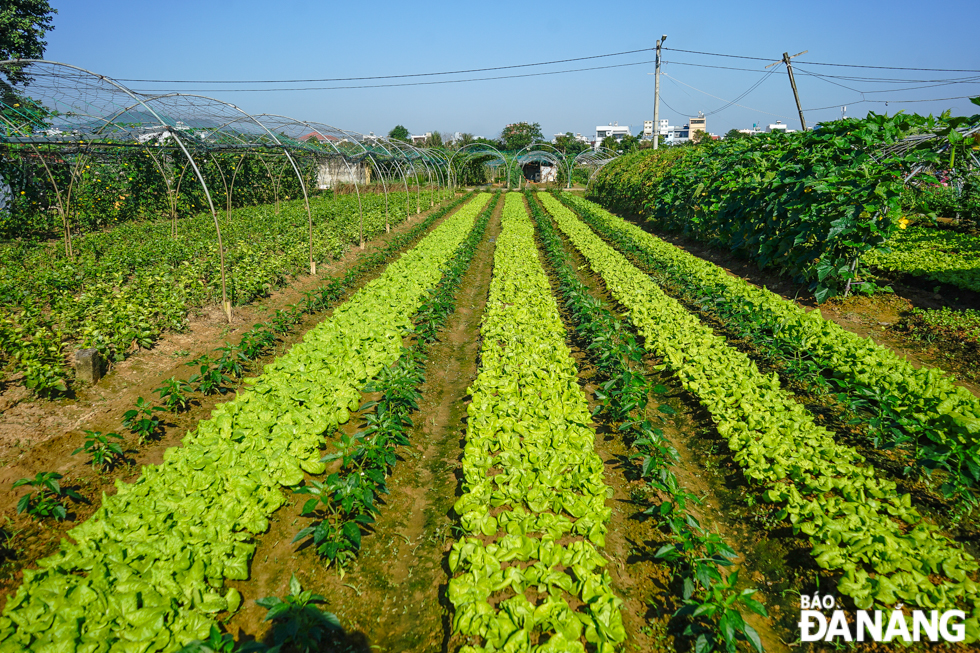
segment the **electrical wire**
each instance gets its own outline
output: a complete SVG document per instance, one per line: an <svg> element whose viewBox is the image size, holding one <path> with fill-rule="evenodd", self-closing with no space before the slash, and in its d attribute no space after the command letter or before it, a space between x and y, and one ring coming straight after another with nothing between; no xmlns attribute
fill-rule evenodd
<svg viewBox="0 0 980 653"><path fill-rule="evenodd" d="M662 93L661 94L659 100L664 103L668 108L672 110L675 114L683 116L684 115L690 116L690 113L685 113L674 109L671 105L667 103Z"/></svg>
<svg viewBox="0 0 980 653"><path fill-rule="evenodd" d="M117 81L126 82L162 84L281 84L388 80L475 73L551 65L619 56L653 51L657 48L643 48L634 50L540 62L448 71L355 77L276 80L177 80L118 78ZM980 73L980 70L957 69L918 68L802 61L798 64L871 69L915 71ZM664 46L663 50L682 53L757 61L772 61L772 57L758 57L671 48ZM679 65L757 72L749 69L682 62L670 62ZM378 88L382 85L358 85L360 86L320 87L282 90L334 90L344 88ZM506 79L506 76L455 80L440 83L463 82ZM555 74L604 69L608 67L588 68L539 74ZM895 80L902 83L933 82L944 82L948 80ZM630 65L646 64L651 62L638 62ZM233 89L240 92L249 89ZM519 75L514 77L533 76L531 75ZM850 81L863 81L855 78ZM266 89L254 89L261 92Z"/></svg>
<svg viewBox="0 0 980 653"><path fill-rule="evenodd" d="M777 117L791 120L792 118L778 114L756 109L732 102L729 101L701 90L672 77L666 73L661 72L662 75L667 77L694 90L724 102L728 102L732 105L741 107L742 108Z"/></svg>
<svg viewBox="0 0 980 653"><path fill-rule="evenodd" d="M769 70L758 80L744 92L733 100L730 101L721 107L705 114L706 116L716 114L728 108L743 99L756 89L772 75L778 68L778 66Z"/></svg>
<svg viewBox="0 0 980 653"><path fill-rule="evenodd" d="M662 59L663 66L667 64L698 67L716 69L728 70L750 72L755 73L759 73L760 69L750 69L734 67L709 65L707 64L701 64Z"/></svg>
<svg viewBox="0 0 980 653"><path fill-rule="evenodd" d="M386 88L448 84L483 81L535 77L597 70L601 70L642 65L654 64L655 60L644 61L584 68L511 75L451 80L441 80L425 82L407 82L391 84L384 84L344 86L249 89L222 88L210 89L185 89L185 91L194 93L213 92L277 92L327 90L358 89ZM160 91L143 89L134 92L145 94L156 94Z"/></svg>
<svg viewBox="0 0 980 653"><path fill-rule="evenodd" d="M910 87L861 91L826 78L828 76L813 72L796 65L795 69L806 75L816 77L824 81L862 94L869 93L884 93L911 90L916 90L926 88L932 88L957 84L972 83L976 83L980 82L980 76L943 80L931 80L928 84ZM914 83L914 80L901 80L907 82Z"/></svg>
<svg viewBox="0 0 980 653"><path fill-rule="evenodd" d="M820 62L806 61L800 60L799 63L810 65L871 69L915 71L944 72L957 72L980 73L980 70L972 69L950 69L879 66L855 64L847 64ZM767 61L772 61L772 58L767 58L698 51L684 50L663 46L662 49L678 52L693 54L750 60Z"/></svg>
<svg viewBox="0 0 980 653"><path fill-rule="evenodd" d="M927 68L899 67L850 64L826 63L820 62L804 61L802 60L797 63L811 65L869 69L890 70L915 71L940 72L955 72L980 73L980 70L974 69L949 69Z"/></svg>
<svg viewBox="0 0 980 653"><path fill-rule="evenodd" d="M768 61L772 61L772 57L756 57L707 52L686 50L662 46L662 49L677 52L710 56L744 59L749 60Z"/></svg>
<svg viewBox="0 0 980 653"><path fill-rule="evenodd" d="M845 102L825 107L803 109L803 111L816 111L834 108L838 108L841 106L847 106L864 103L882 103L886 104L893 103L913 103L932 102L965 99L971 99L977 96L959 96L955 97L910 100L870 100L866 99L850 102Z"/></svg>
<svg viewBox="0 0 980 653"><path fill-rule="evenodd" d="M449 75L512 69L566 63L654 51L655 47L635 50L543 62L451 71L375 76L338 78L305 79L283 80L162 80L118 78L117 81L145 83L199 83L222 84L263 83L305 83L328 82L363 81Z"/></svg>

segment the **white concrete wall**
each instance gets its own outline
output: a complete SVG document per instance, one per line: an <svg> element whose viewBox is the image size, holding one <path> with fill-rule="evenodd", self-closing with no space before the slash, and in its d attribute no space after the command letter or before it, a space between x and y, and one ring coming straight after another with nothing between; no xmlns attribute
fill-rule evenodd
<svg viewBox="0 0 980 653"><path fill-rule="evenodd" d="M339 158L330 158L321 160L318 167L318 188L323 189L331 188L337 184L348 184L352 183L363 184L370 183L370 171L364 163L356 164L348 164Z"/></svg>

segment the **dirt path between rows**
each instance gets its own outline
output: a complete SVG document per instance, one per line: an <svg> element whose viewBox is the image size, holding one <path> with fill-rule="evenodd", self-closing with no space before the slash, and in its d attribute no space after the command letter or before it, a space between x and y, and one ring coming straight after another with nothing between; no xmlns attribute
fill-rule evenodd
<svg viewBox="0 0 980 653"><path fill-rule="evenodd" d="M607 484L614 489L612 519L606 541L606 554L615 562L609 568L617 595L624 600L623 616L628 635L627 650L648 651L675 651L689 642L675 637L682 625L671 616L682 605L680 589L671 578L671 569L652 555L669 540L658 528L657 521L642 513L654 502L661 500L636 473L635 465L629 459L631 452L618 432L606 425L597 426L596 452L604 460ZM782 581L753 564L746 554L757 544L748 536L752 528L743 522L730 519L725 506L730 504L722 470L717 464L712 466L695 434L705 428L703 412L695 399L681 389L669 375L658 375L652 370L659 361L651 357L648 366L652 374L671 389L663 397L651 397L647 417L660 427L681 458L674 469L679 485L703 499L702 506L689 506L690 511L708 531L719 533L739 556L734 562L742 568L741 586L765 590ZM587 262L556 228L563 245L566 258L580 282L587 286L591 294L619 314L626 312L608 293L600 278L592 272ZM789 651L783 639L789 634L773 626L782 608L767 596L755 596L776 612L772 621L747 612L743 615L759 634L768 653ZM594 394L599 380L593 378L597 372L582 349L587 345L573 336L569 340L591 409L599 405ZM571 317L563 309L562 316L569 334L575 333ZM668 415L657 410L661 404L669 404L674 414ZM557 284L551 279L557 296Z"/></svg>
<svg viewBox="0 0 980 653"><path fill-rule="evenodd" d="M346 567L342 578L335 567L327 568L313 550L290 542L306 521L299 514L305 496L298 496L275 515L271 531L260 538L248 582L236 584L244 596L243 608L227 624L238 640L266 637L268 630L262 622L264 612L253 600L268 595L285 596L292 571L305 587L330 598L326 609L336 614L349 634L349 650L425 653L448 651L450 634L447 554L454 541L452 507L460 492L457 471L462 455L468 388L476 377L480 345L479 327L488 296L495 242L500 230L500 216L504 202L500 200L458 293L456 311L451 315L438 341L430 347L418 412L413 415L412 444L399 450L399 461L388 480L389 495L382 497L381 511L371 533L364 536L359 556ZM350 426L360 420L354 414Z"/></svg>
<svg viewBox="0 0 980 653"><path fill-rule="evenodd" d="M739 587L752 587L761 591L756 597L767 606L771 618L765 621L754 615L745 615L748 621L760 632L767 652L798 648L803 651L823 651L832 649L818 645L799 643L799 595L835 587L839 577L816 565L808 538L794 533L776 515L776 508L762 498L757 488L748 484L725 441L717 432L712 419L694 395L684 391L669 373L660 373L656 379L671 389L663 398L676 412L662 428L681 458L674 470L680 485L702 497L703 504L690 510L707 530L720 533L739 555L735 562L741 567ZM608 295L603 284L562 234L567 254L573 262L579 278L599 297L623 313L624 309ZM900 645L865 643L851 645L862 651L893 651L904 650ZM727 339L731 346L744 350L717 324L706 321L716 334ZM647 367L651 370L662 361L652 356ZM921 364L912 356L907 356L913 364ZM889 476L887 472L879 468L876 472Z"/></svg>
<svg viewBox="0 0 980 653"><path fill-rule="evenodd" d="M26 514L16 515L16 504L24 489L0 492L0 514L3 520L0 541L0 607L19 584L23 568L55 551L66 530L88 518L100 506L102 493L115 494L115 479L133 483L140 476L143 465L161 463L165 449L179 445L186 432L208 416L216 404L230 399L232 393L207 396L195 394L192 408L183 414L157 413L165 427L157 438L139 447L122 424L123 415L141 396L157 404L159 397L151 392L171 377L187 380L194 370L184 364L228 341L237 342L254 323L269 320L277 310L299 302L305 293L356 265L362 256L383 249L391 239L415 227L428 213L407 220L368 244L364 250L355 247L341 259L321 267L319 276L298 276L292 284L258 303L234 308L232 324L225 323L223 312L216 306L203 308L191 316L187 332L166 334L152 349L141 351L115 366L98 384L80 390L75 398L54 401L32 400L17 387L0 397L0 488L8 489L15 480L53 470L64 475L61 486L73 488L85 497L89 503L68 503L68 517L63 523L51 520L35 521ZM106 473L97 473L87 462L85 454L71 455L84 442L84 429L124 434L129 463ZM252 365L252 376L302 338L306 332L332 314L328 311L306 316L294 331L284 337L273 350ZM363 277L336 305L383 272L384 266ZM445 217L428 227L431 232Z"/></svg>

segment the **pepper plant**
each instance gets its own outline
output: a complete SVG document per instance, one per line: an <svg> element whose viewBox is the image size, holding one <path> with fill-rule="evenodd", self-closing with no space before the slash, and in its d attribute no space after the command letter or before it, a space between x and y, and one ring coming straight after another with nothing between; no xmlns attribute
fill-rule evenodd
<svg viewBox="0 0 980 653"><path fill-rule="evenodd" d="M86 436L84 444L73 451L72 456L83 451L91 456L91 463L93 467L98 467L102 472L119 464L126 457L119 444L109 439L113 438L121 440L122 436L115 432L104 433L92 430L85 430Z"/></svg>
<svg viewBox="0 0 980 653"><path fill-rule="evenodd" d="M25 512L36 518L54 517L59 520L65 520L67 513L62 501L66 497L76 501L84 501L83 497L70 488L62 488L58 481L64 477L56 472L39 472L34 479L26 478L19 479L13 483L12 489L28 485L32 489L17 502L17 514Z"/></svg>
<svg viewBox="0 0 980 653"><path fill-rule="evenodd" d="M153 415L158 411L165 411L167 408L160 406L154 406L142 397L138 397L135 409L131 409L125 412L123 418L123 426L131 430L137 437L139 443L142 444L147 440L152 438L160 424L160 420Z"/></svg>
<svg viewBox="0 0 980 653"><path fill-rule="evenodd" d="M860 259L864 254L883 246L888 237L899 229L905 177L922 165L940 162L932 147L887 150L907 135L924 131L949 129L953 122L900 113L892 116L870 113L867 117L822 123L820 129L790 134L772 134L710 142L683 150L649 150L626 156L603 167L590 187L590 198L608 207L640 216L664 229L681 233L746 254L762 268L773 267L809 285L819 303L846 291L861 278ZM957 137L948 133L951 144Z"/></svg>
<svg viewBox="0 0 980 653"><path fill-rule="evenodd" d="M172 377L165 381L162 386L152 391L159 395L167 410L174 413L182 412L188 409L190 405L190 397L186 394L192 390L190 384L186 381Z"/></svg>

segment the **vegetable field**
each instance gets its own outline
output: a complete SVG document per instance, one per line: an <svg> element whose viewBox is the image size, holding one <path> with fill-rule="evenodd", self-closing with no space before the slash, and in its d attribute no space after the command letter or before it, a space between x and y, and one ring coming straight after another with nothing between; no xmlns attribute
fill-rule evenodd
<svg viewBox="0 0 980 653"><path fill-rule="evenodd" d="M437 651L482 652L755 651L826 650L800 637L801 596L832 595L844 611L883 610L887 620L916 611L962 611L963 640L948 649L969 651L980 638L980 396L942 369L914 364L892 349L842 327L821 312L749 282L574 193L522 192L457 194L417 217L395 193L386 215L383 196L363 196L365 250L352 195L313 199L315 258L332 264L304 280L311 242L303 204L234 209L223 226L232 302L269 317L248 330L232 325L162 359L153 352L176 350L191 311L220 301L208 219L186 218L173 238L170 222L132 223L78 237L70 262L49 244L7 244L1 251L4 365L34 391L29 405L38 412L78 409L78 418L48 441L8 449L0 482L9 483L0 551L0 651ZM96 347L119 365L105 380L66 399L58 388L70 386L62 344ZM792 192L820 194L814 216L843 188L874 195L857 176L843 176L834 189L786 181ZM891 642L853 642L856 651L925 650L934 644L903 645L893 632ZM596 187L614 207L628 204L629 185L612 189L621 168ZM789 247L779 255L784 265L810 255ZM901 194L889 186L878 196L882 210ZM698 203L686 208L718 235ZM671 206L694 196L692 177ZM850 228L892 232L859 218ZM902 229L899 238L918 243L919 232ZM752 189L734 190L729 209ZM841 272L828 288L854 279ZM849 245L833 256L851 261Z"/></svg>
<svg viewBox="0 0 980 653"><path fill-rule="evenodd" d="M0 304L5 310L0 320L0 342L6 374L22 375L24 385L41 394L65 393L72 380L66 353L67 348L96 348L110 361L122 361L131 350L150 347L165 332L185 329L189 310L221 300L221 284L218 249L210 214L181 220L175 236L169 220L127 223L107 231L96 231L75 238L76 256L68 258L58 246L48 243L12 242L0 245ZM363 201L352 195L313 199L311 205L316 217L311 244L308 240L306 211L301 200L238 209L229 213L222 227L231 304L246 305L285 285L294 276L304 273L310 244L315 258L325 263L338 258L358 240L362 212L365 235L370 238L384 232L387 224L399 224L406 219L406 193L392 193L390 197L367 195Z"/></svg>

